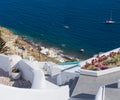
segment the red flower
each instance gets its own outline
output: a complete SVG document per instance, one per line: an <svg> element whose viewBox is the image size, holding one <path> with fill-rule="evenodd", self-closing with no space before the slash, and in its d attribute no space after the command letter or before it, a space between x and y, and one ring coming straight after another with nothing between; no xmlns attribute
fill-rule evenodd
<svg viewBox="0 0 120 100"><path fill-rule="evenodd" d="M95 66L101 68L103 65L100 63Z"/></svg>

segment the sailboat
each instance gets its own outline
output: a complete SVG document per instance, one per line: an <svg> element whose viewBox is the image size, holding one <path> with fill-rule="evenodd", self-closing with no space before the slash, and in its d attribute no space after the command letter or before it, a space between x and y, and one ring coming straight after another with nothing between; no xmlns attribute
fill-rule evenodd
<svg viewBox="0 0 120 100"><path fill-rule="evenodd" d="M111 11L110 19L108 21L107 19L105 23L108 24L114 24L116 22L114 21L113 21L112 17L112 13Z"/></svg>

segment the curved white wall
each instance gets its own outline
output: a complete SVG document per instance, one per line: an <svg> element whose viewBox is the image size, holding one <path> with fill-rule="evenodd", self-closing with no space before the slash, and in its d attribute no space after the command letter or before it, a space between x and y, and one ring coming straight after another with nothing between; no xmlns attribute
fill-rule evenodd
<svg viewBox="0 0 120 100"><path fill-rule="evenodd" d="M32 88L35 89L39 89L48 87L46 85L46 82L44 74L41 70L34 70L34 76L32 84Z"/></svg>
<svg viewBox="0 0 120 100"><path fill-rule="evenodd" d="M69 98L69 90L68 86L64 86L60 87L53 84L52 83L45 80L45 77L43 73L39 68L37 64L31 62L26 60L20 60L15 66L19 68L21 72L22 77L26 79L27 80L29 80L32 84L32 88L30 89L18 88L2 85L0 83L0 96L1 100L68 100ZM9 56L1 55L0 56L0 68L1 68L5 71L9 71L10 67Z"/></svg>
<svg viewBox="0 0 120 100"><path fill-rule="evenodd" d="M24 60L21 60L16 66L20 69L22 77L26 80L30 81L32 83L33 82L34 74L32 67L26 63L25 62Z"/></svg>
<svg viewBox="0 0 120 100"><path fill-rule="evenodd" d="M1 100L66 100L70 99L67 97L69 97L68 93L69 93L68 87L64 86L66 87L57 88L59 89L43 89L39 90L29 89L21 89L7 86L1 85L0 86L0 96Z"/></svg>

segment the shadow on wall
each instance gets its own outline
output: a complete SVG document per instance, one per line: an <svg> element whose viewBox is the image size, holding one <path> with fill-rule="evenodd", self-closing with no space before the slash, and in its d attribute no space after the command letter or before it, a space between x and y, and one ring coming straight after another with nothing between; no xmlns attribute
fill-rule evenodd
<svg viewBox="0 0 120 100"><path fill-rule="evenodd" d="M71 98L81 98L81 100L88 100L89 97L89 100L94 100L95 99L95 95L83 93L81 94L79 94Z"/></svg>

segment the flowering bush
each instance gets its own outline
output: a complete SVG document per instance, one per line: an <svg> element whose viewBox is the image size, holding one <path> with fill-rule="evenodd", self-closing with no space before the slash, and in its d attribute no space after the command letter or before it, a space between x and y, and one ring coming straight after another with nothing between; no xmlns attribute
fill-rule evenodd
<svg viewBox="0 0 120 100"><path fill-rule="evenodd" d="M86 62L85 66L82 67L82 69L95 70L93 71L99 70L103 70L113 67L120 66L120 50L117 52L110 52L109 55L105 56L107 55L103 55L101 56L99 55L95 58L91 60L91 63Z"/></svg>

